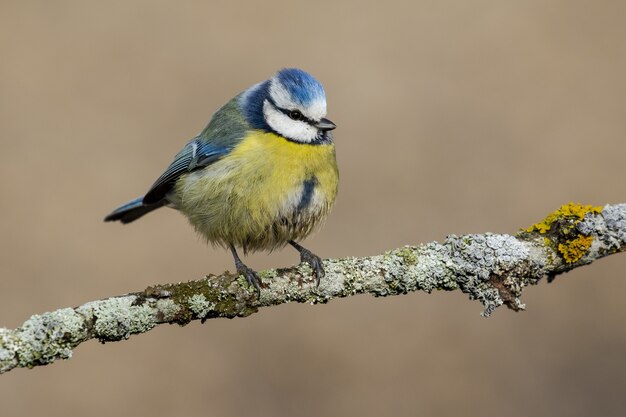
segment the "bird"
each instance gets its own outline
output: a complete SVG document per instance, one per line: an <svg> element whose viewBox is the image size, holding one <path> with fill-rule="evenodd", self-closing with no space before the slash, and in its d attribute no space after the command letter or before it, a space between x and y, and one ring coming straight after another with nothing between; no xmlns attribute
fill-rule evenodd
<svg viewBox="0 0 626 417"><path fill-rule="evenodd" d="M335 201L338 191L339 177L332 131L337 125L327 118L326 93L321 83L310 74L298 68L283 68L268 79L254 85L237 95L216 111L204 129L187 143L144 195L120 206L104 218L105 222L118 221L126 225L161 207L170 207L182 213L199 234L211 244L231 250L237 272L254 288L258 300L261 293L261 281L257 272L243 263L237 251L241 249L245 255L260 250L269 252L290 245L300 253L300 262L310 264L317 286L325 273L321 258L298 243L325 221Z"/></svg>

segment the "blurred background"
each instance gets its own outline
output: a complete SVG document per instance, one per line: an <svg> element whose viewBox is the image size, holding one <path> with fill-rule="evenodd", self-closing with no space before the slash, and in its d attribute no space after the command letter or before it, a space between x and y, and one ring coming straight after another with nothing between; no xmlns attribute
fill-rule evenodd
<svg viewBox="0 0 626 417"><path fill-rule="evenodd" d="M234 268L229 252L207 247L179 213L162 209L129 226L102 223L102 218L116 206L145 192L182 145L202 129L214 111L232 96L286 66L298 66L312 73L326 86L330 118L339 125L335 135L341 175L340 196L326 227L304 243L322 257L366 256L404 245L441 240L449 233L515 233L568 201L599 205L626 202L623 176L626 123L626 3L617 1L401 1L231 2L181 1L3 1L0 9L0 326L17 327L30 315L142 289L151 284L193 279ZM0 377L2 416L136 416L301 416L344 415L620 416L624 414L626 377L626 255L616 255L524 292L528 311L519 314L501 308L489 319L480 318L481 306L460 293L413 294L383 299L360 296L316 306L292 304L264 310L248 318L162 327L120 343L80 345L72 360L33 370L18 369ZM289 250L248 257L248 265L258 269L295 264L297 252Z"/></svg>

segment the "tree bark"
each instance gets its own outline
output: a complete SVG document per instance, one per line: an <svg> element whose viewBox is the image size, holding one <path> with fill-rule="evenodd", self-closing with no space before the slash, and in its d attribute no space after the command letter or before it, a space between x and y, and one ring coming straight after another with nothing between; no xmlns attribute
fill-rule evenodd
<svg viewBox="0 0 626 417"><path fill-rule="evenodd" d="M163 323L186 325L189 321L223 317L244 317L256 312L259 308L291 302L310 303L325 303L334 298L367 293L376 296L391 296L413 291L460 290L482 303L484 316L488 316L502 304L515 311L524 310L520 297L524 286L536 284L546 275L551 282L555 276L608 255L623 251L626 246L626 204L593 207L569 203L552 213L544 220L514 235L484 233L459 236L450 235L442 242L399 248L377 256L324 260L326 274L318 287L307 264L285 269L263 271L259 274L263 283L260 299L244 278L232 274L210 275L195 281L151 286L142 291L91 302L75 308L67 308L33 316L17 329L0 328L0 374L17 367L35 367L71 357L73 348L93 338L103 342L124 340L135 334L144 333Z"/></svg>

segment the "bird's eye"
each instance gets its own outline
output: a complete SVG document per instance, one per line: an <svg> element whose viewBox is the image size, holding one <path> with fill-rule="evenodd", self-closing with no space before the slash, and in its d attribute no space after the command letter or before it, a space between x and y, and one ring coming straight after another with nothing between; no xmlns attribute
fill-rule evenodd
<svg viewBox="0 0 626 417"><path fill-rule="evenodd" d="M300 111L296 110L293 110L289 112L289 117L294 120L301 120L303 117L302 113Z"/></svg>

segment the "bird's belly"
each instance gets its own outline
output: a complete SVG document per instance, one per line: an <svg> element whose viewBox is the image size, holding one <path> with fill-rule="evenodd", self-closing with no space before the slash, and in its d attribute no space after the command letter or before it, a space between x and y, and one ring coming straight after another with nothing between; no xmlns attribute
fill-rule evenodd
<svg viewBox="0 0 626 417"><path fill-rule="evenodd" d="M338 176L333 145L307 145L292 143L277 135L265 133L254 133L249 135L225 157L207 167L181 177L175 188L176 205L189 219L192 225L211 242L223 245L233 244L247 251L262 249L272 249L282 246L289 241L303 238L325 219L336 197L338 181Z"/></svg>

